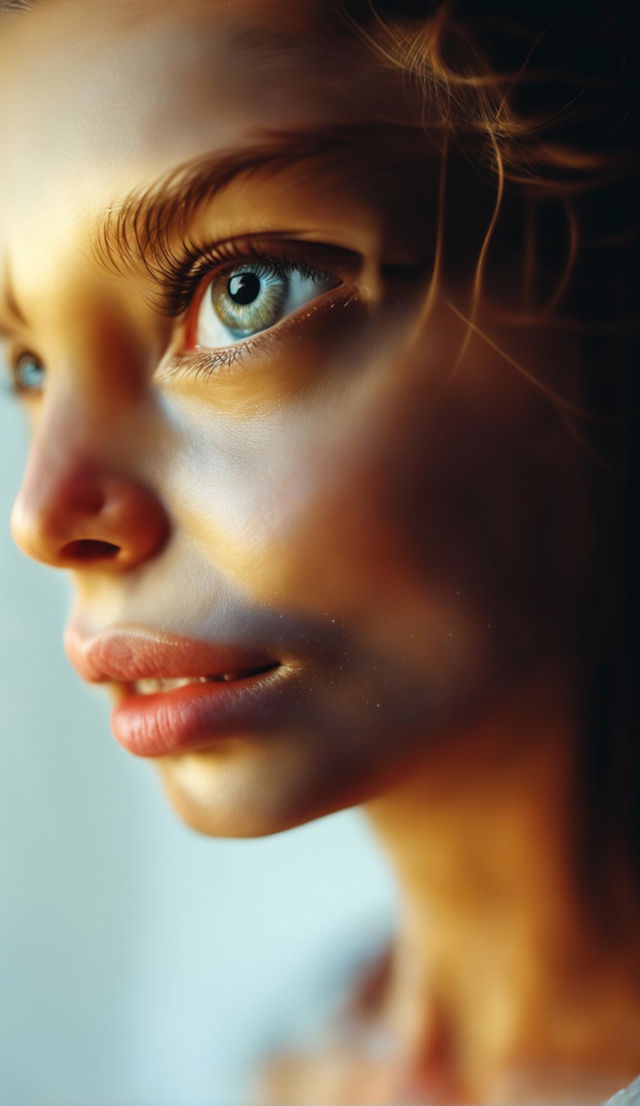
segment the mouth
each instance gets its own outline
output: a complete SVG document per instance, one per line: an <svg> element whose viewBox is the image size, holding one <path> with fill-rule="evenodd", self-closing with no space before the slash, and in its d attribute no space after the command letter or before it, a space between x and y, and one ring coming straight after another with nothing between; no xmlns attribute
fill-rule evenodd
<svg viewBox="0 0 640 1106"><path fill-rule="evenodd" d="M203 676L170 678L152 677L141 678L134 681L129 685L133 693L139 695L155 695L170 692L184 687L201 684L218 683L233 683L251 678L274 670L280 667L279 663L276 663L257 667L250 669Z"/></svg>
<svg viewBox="0 0 640 1106"><path fill-rule="evenodd" d="M265 730L286 681L287 667L278 663L207 676L185 677L146 677L116 686L116 704L111 715L111 725L116 740L129 752L138 757L155 758L180 755L189 752L211 750L232 738L257 737Z"/></svg>
<svg viewBox="0 0 640 1106"><path fill-rule="evenodd" d="M244 645L229 645L188 639L138 626L121 626L89 638L84 637L71 625L66 631L66 647L70 660L80 675L89 682L110 685L115 702L111 717L112 730L119 743L132 754L143 757L163 757L215 746L222 740L248 734L256 735L264 730L283 693L287 675L293 675L292 666Z"/></svg>

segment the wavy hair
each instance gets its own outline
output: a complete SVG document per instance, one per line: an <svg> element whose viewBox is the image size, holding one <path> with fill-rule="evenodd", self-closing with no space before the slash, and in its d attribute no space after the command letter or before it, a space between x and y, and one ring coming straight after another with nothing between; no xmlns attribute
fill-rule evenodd
<svg viewBox="0 0 640 1106"><path fill-rule="evenodd" d="M493 194L482 238L471 262L466 303L448 305L510 365L547 394L588 456L590 497L596 539L578 629L583 695L582 739L578 770L582 813L577 840L577 869L600 924L608 934L634 924L640 890L640 677L638 638L640 630L640 527L638 521L640 481L639 243L640 235L638 120L640 6L630 0L489 0L485 3L418 0L347 0L339 5L342 17L366 42L382 65L399 68L421 104L421 122L441 146L440 224L425 319L439 287L447 293L447 267L451 262L447 239L448 165L458 157L472 161ZM514 323L573 332L580 351L582 398L578 406L564 395L562 380L549 387L478 327L479 304L502 305ZM509 262L509 288L504 281L505 257Z"/></svg>

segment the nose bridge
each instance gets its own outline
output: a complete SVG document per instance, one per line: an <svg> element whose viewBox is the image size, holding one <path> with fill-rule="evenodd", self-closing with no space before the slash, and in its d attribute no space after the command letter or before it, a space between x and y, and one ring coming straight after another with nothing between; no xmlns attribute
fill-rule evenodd
<svg viewBox="0 0 640 1106"><path fill-rule="evenodd" d="M106 473L110 460L103 447L103 429L96 414L86 405L62 395L57 403L49 404L49 396L43 403L43 409L33 436L21 487L14 512L40 513L47 510L58 512L70 503L74 491L78 504L87 497L79 493L82 485L96 484ZM95 494L87 500L97 498Z"/></svg>
<svg viewBox="0 0 640 1106"><path fill-rule="evenodd" d="M69 394L51 392L44 400L22 483L12 514L12 529L16 542L30 557L58 567L78 567L80 562L100 562L112 569L131 568L162 548L169 532L168 518L157 494L141 469L141 451L130 416L117 402L101 402L79 383Z"/></svg>

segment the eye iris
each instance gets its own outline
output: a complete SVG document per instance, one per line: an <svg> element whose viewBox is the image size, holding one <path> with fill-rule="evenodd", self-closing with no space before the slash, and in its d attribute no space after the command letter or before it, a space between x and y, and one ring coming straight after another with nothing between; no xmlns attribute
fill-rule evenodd
<svg viewBox="0 0 640 1106"><path fill-rule="evenodd" d="M250 267L245 265L225 274L214 280L211 287L212 304L217 318L230 333L232 337L247 337L273 325L280 319L285 302L289 283L287 276L273 266L266 263L257 263Z"/></svg>
<svg viewBox="0 0 640 1106"><path fill-rule="evenodd" d="M33 354L22 354L17 360L15 370L15 377L18 388L25 391L36 391L41 389L44 381L45 371L41 362Z"/></svg>
<svg viewBox="0 0 640 1106"><path fill-rule="evenodd" d="M261 289L261 284L260 279L255 273L249 272L244 272L240 274L232 276L228 281L228 292L234 302L240 305L247 305L253 303L257 298Z"/></svg>

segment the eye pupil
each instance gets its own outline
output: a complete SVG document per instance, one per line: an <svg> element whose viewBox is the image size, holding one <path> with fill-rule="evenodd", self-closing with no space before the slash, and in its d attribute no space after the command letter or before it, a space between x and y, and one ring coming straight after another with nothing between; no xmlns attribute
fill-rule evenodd
<svg viewBox="0 0 640 1106"><path fill-rule="evenodd" d="M259 276L251 272L241 272L243 273L233 275L228 282L228 293L233 301L237 304L242 305L248 305L254 302L259 296L261 289L261 281Z"/></svg>

